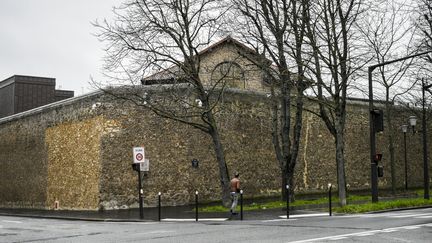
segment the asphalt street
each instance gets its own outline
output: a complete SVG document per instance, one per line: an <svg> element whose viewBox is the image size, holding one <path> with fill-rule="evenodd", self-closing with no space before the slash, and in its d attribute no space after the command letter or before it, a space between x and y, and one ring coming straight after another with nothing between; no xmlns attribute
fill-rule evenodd
<svg viewBox="0 0 432 243"><path fill-rule="evenodd" d="M191 219L166 219L161 222L150 221L146 222L116 222L69 220L5 216L0 216L0 242L154 242L432 242L432 208L407 210L370 214L342 215L330 217L322 214L312 214L294 215L288 220L282 215L273 219L259 220L228 220L224 218L213 218L196 222Z"/></svg>

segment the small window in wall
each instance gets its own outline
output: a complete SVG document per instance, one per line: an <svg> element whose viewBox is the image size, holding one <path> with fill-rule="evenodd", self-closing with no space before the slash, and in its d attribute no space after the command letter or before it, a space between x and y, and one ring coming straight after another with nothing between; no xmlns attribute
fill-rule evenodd
<svg viewBox="0 0 432 243"><path fill-rule="evenodd" d="M225 84L225 87L238 88L245 88L245 83L244 72L240 65L234 62L230 62L226 61L228 62L223 62L218 64L213 70L211 76L211 78L212 84L216 84L221 86Z"/></svg>

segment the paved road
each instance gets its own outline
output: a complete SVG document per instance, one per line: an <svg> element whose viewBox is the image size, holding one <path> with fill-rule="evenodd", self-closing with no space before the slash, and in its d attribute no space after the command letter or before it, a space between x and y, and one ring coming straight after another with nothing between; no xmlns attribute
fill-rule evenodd
<svg viewBox="0 0 432 243"><path fill-rule="evenodd" d="M0 242L136 242L432 242L432 209L417 209L375 214L365 214L342 216L305 215L292 217L288 220L281 217L268 220L257 220L239 221L235 220L195 222L101 222L46 219L0 216Z"/></svg>

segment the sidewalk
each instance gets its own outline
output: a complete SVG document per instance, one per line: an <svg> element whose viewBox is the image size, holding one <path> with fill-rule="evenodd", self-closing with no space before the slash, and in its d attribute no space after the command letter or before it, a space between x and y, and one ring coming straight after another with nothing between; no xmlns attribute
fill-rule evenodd
<svg viewBox="0 0 432 243"><path fill-rule="evenodd" d="M158 221L158 208L144 208L144 219L140 221L139 214L139 209L107 210L102 212L96 211L55 210L20 209L0 209L0 215L7 216L19 216L24 217L47 218L74 220L105 221L123 222L146 221ZM176 219L180 221L184 220L195 221L196 214L193 210L195 206L178 206L174 207L161 207L161 219ZM286 209L274 209L247 211L243 211L243 220L266 220L277 219L281 216L286 215ZM228 220L240 220L240 212L232 217L227 208L227 212L223 212L209 213L199 212L198 216L198 220L207 220L211 219ZM315 213L318 211L301 210L297 210L290 208L290 215Z"/></svg>

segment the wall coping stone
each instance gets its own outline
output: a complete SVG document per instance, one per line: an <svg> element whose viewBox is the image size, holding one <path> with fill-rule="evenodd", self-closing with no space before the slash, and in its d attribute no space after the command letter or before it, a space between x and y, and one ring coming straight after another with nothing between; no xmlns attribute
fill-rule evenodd
<svg viewBox="0 0 432 243"><path fill-rule="evenodd" d="M112 92L116 90L120 90L124 87L126 91L131 88L139 88L143 91L161 91L174 88L181 89L186 89L191 85L186 83L180 84L173 84L151 85L141 85L137 86L127 85L115 87L111 87L104 90L103 89L95 91L79 96L70 98L55 102L45 105L29 110L19 113L2 118L0 118L0 125L3 124L26 117L41 113L61 106L70 105L83 100L90 98L101 96L108 90ZM226 88L225 90L232 94L241 95L254 96L262 98L268 98L270 93L257 91L239 89L233 88ZM351 99L349 97L346 104L355 105L368 106L368 100L359 99L355 98ZM379 100L374 100L376 106L384 106L385 101ZM312 101L316 99L311 98Z"/></svg>

